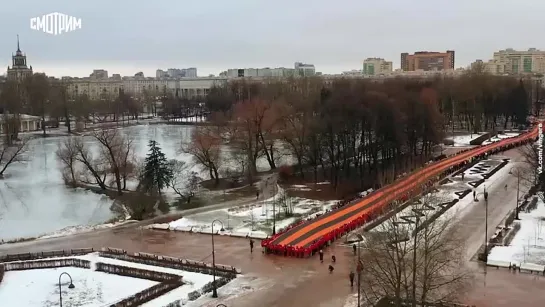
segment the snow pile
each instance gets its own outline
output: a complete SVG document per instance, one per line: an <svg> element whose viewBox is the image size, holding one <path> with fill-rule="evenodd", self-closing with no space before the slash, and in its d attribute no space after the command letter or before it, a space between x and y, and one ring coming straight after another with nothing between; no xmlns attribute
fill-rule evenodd
<svg viewBox="0 0 545 307"><path fill-rule="evenodd" d="M488 257L489 260L500 261L505 261L513 263L531 263L545 265L545 205L541 199L538 200L537 208L529 213L523 212L518 213L520 220L514 223L520 223L520 229L514 237L509 246L499 246L493 247Z"/></svg>
<svg viewBox="0 0 545 307"><path fill-rule="evenodd" d="M127 224L138 222L134 220L127 220L120 222L112 223L108 223L91 226L80 225L78 226L69 226L44 236L40 236L39 239L45 239L65 236L94 231L97 230L106 229Z"/></svg>

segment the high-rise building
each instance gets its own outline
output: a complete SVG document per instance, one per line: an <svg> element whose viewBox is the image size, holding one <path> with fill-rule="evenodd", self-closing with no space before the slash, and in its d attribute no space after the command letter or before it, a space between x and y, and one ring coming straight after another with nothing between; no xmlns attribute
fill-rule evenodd
<svg viewBox="0 0 545 307"><path fill-rule="evenodd" d="M164 78L168 76L168 73L167 72L160 69L157 69L156 72L156 78L161 79L159 78Z"/></svg>
<svg viewBox="0 0 545 307"><path fill-rule="evenodd" d="M96 69L98 70L92 70L94 71L90 74L90 78L98 80L108 79L108 73L106 70L100 69Z"/></svg>
<svg viewBox="0 0 545 307"><path fill-rule="evenodd" d="M19 36L17 36L17 50L15 54L16 55L12 55L12 64L11 69L8 65L7 74L7 80L21 80L33 74L32 66L28 67L27 62L26 56L20 49Z"/></svg>
<svg viewBox="0 0 545 307"><path fill-rule="evenodd" d="M296 70L296 75L301 77L312 76L316 75L315 66L312 64L306 64L299 62L295 62L294 66L295 72Z"/></svg>
<svg viewBox="0 0 545 307"><path fill-rule="evenodd" d="M382 75L392 73L393 67L392 62L390 61L385 61L384 59L380 58L367 58L363 63L363 75L367 76L371 76Z"/></svg>
<svg viewBox="0 0 545 307"><path fill-rule="evenodd" d="M415 71L419 70L428 71L437 71L441 70L454 69L455 59L455 51L449 50L443 53L439 52L419 51L411 55L407 53L401 53L401 69L404 71Z"/></svg>
<svg viewBox="0 0 545 307"><path fill-rule="evenodd" d="M545 51L542 51L535 48L531 48L526 51L519 51L509 48L507 49L498 51L493 53L493 59L486 64L491 67L489 70L499 73L513 74L532 73L538 73L545 74Z"/></svg>

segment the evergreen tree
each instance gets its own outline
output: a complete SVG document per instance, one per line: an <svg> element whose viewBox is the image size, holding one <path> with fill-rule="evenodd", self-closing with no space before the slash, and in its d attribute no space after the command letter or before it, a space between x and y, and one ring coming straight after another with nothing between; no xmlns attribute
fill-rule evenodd
<svg viewBox="0 0 545 307"><path fill-rule="evenodd" d="M149 152L145 159L145 167L141 176L141 180L143 184L143 187L146 192L157 192L160 194L163 189L168 186L173 176L173 172L170 164L156 141L152 140L148 143L149 148Z"/></svg>

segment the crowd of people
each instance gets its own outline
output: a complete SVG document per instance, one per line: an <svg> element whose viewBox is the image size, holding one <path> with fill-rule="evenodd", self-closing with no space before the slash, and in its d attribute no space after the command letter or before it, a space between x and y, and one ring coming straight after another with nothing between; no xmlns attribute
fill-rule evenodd
<svg viewBox="0 0 545 307"><path fill-rule="evenodd" d="M304 247L293 246L289 245L274 244L275 240L285 233L301 225L310 223L320 215L300 221L287 227L278 233L262 241L261 244L265 253L304 258L312 256L347 233L361 227L366 223L374 219L385 210L384 206L388 206L392 203L388 203L373 209L342 225L338 228L313 241ZM404 202L420 193L429 189L433 186L435 181L441 180L455 172L478 160L484 159L491 155L511 149L533 141L537 138L537 130L528 132L517 137L509 139L504 139L496 143L486 145L482 145L476 149L471 147L455 154L460 155L472 150L482 152L460 162L450 167L436 177L429 180L424 184L417 186L408 193L401 195L394 203L399 201ZM351 199L340 201L324 214L338 210L350 204L358 202L371 194L364 195L366 196L355 197ZM441 163L455 155L450 155L438 162Z"/></svg>

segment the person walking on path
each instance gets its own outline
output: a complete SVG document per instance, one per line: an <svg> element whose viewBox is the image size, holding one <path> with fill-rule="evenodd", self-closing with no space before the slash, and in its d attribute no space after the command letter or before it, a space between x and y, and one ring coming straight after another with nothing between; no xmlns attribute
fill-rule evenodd
<svg viewBox="0 0 545 307"><path fill-rule="evenodd" d="M328 268L329 270L330 275L333 271L334 269L334 267L330 264Z"/></svg>
<svg viewBox="0 0 545 307"><path fill-rule="evenodd" d="M354 281L355 275L353 271L351 271L349 275L351 289L353 287L354 283Z"/></svg>
<svg viewBox="0 0 545 307"><path fill-rule="evenodd" d="M473 194L474 201L477 201L476 196L476 192L474 189Z"/></svg>
<svg viewBox="0 0 545 307"><path fill-rule="evenodd" d="M356 255L357 249L356 244L353 244L352 249L353 247L353 253L355 257Z"/></svg>
<svg viewBox="0 0 545 307"><path fill-rule="evenodd" d="M323 255L323 250L320 250L319 253L319 258L321 263L323 263L323 259L324 253Z"/></svg>
<svg viewBox="0 0 545 307"><path fill-rule="evenodd" d="M336 262L336 258L335 255L332 255L332 262L335 263Z"/></svg>
<svg viewBox="0 0 545 307"><path fill-rule="evenodd" d="M250 239L250 243L249 241L250 245L250 249L251 253L253 253L254 243L253 239Z"/></svg>

